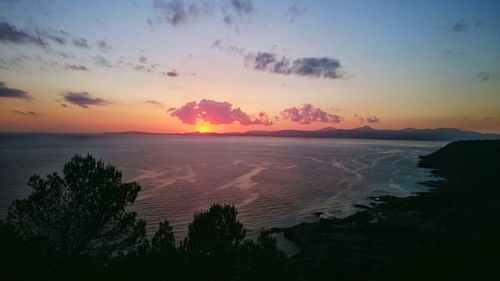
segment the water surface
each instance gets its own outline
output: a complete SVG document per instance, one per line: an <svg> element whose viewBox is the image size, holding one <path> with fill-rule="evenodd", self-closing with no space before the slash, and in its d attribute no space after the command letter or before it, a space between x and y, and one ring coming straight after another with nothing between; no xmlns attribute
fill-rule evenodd
<svg viewBox="0 0 500 281"><path fill-rule="evenodd" d="M140 182L142 189L133 208L148 224L148 231L153 233L159 220L168 219L173 225L177 237L184 236L194 213L207 208L214 202L228 202L237 205L240 218L252 237L262 228L291 226L301 222L317 220L315 212L322 212L324 216L343 217L356 211L352 204L369 204L369 196L386 195L407 196L426 189L417 183L429 178L429 171L416 167L418 156L427 154L444 145L444 142L286 138L141 135L58 135L36 134L0 134L0 213L4 218L10 201L27 196L31 191L26 184L29 177L34 174L45 175L54 171L60 171L65 163L75 154L90 154L109 162L123 172L125 180Z"/></svg>

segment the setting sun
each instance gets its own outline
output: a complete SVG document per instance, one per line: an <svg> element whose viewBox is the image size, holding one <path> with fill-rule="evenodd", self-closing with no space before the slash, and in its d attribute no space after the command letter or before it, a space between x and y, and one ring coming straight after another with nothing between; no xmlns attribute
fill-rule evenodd
<svg viewBox="0 0 500 281"><path fill-rule="evenodd" d="M202 121L199 120L196 124L196 132L201 133L208 133L213 132L215 131L214 127L210 124L206 122Z"/></svg>

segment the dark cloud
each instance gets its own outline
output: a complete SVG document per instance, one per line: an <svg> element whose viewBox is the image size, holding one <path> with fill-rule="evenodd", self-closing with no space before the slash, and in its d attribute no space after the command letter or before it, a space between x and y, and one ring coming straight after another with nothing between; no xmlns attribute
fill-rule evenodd
<svg viewBox="0 0 500 281"><path fill-rule="evenodd" d="M216 15L217 8L220 10L223 22L229 25L233 25L235 18L242 18L251 15L254 11L254 6L251 0L233 0L211 1L191 1L169 0L154 0L154 7L160 14L159 21L163 20L175 27L195 21L202 17L207 17ZM151 26L154 22L149 18L148 22Z"/></svg>
<svg viewBox="0 0 500 281"><path fill-rule="evenodd" d="M180 74L179 73L178 71L174 69L175 70L173 70L166 72L166 75L170 77L176 77Z"/></svg>
<svg viewBox="0 0 500 281"><path fill-rule="evenodd" d="M449 55L458 55L462 54L461 52L456 50L451 49L443 51L444 54Z"/></svg>
<svg viewBox="0 0 500 281"><path fill-rule="evenodd" d="M108 44L108 43L103 40L101 40L97 42L98 47L100 51L106 52L112 49Z"/></svg>
<svg viewBox="0 0 500 281"><path fill-rule="evenodd" d="M492 79L493 75L491 73L485 72L479 72L477 75L477 76L481 82L484 82Z"/></svg>
<svg viewBox="0 0 500 281"><path fill-rule="evenodd" d="M226 45L226 44L225 40L221 39L217 39L219 40L215 40L212 44L211 47L216 49L223 50L229 53L236 55L243 56L247 55L247 53L246 49L242 47L238 47L233 45Z"/></svg>
<svg viewBox="0 0 500 281"><path fill-rule="evenodd" d="M89 47L87 40L83 38L74 38L73 41L73 45L80 48L86 49L90 49L90 45Z"/></svg>
<svg viewBox="0 0 500 281"><path fill-rule="evenodd" d="M61 107L67 108L69 106L67 104L63 103L62 102Z"/></svg>
<svg viewBox="0 0 500 281"><path fill-rule="evenodd" d="M62 30L52 31L54 30L42 30L38 29L34 32L40 37L45 38L60 45L61 45L65 46L69 37L69 33L66 32Z"/></svg>
<svg viewBox="0 0 500 281"><path fill-rule="evenodd" d="M0 42L10 43L15 44L32 44L41 47L46 47L48 43L39 36L28 33L25 31L18 29L14 26L6 22L0 22Z"/></svg>
<svg viewBox="0 0 500 281"><path fill-rule="evenodd" d="M299 58L291 61L287 58L279 56L273 53L260 52L255 55L250 53L245 56L245 65L251 67L256 70L287 75L293 74L299 76L322 78L326 78L333 79L342 78L346 75L341 70L341 63L336 59L325 57L316 58L314 57Z"/></svg>
<svg viewBox="0 0 500 281"><path fill-rule="evenodd" d="M267 126L273 124L266 112L261 112L256 115L250 115L244 112L239 108L233 108L232 104L227 102L220 102L212 100L203 99L198 103L194 101L186 104L179 108L171 108L166 111L173 117L178 117L183 123L195 125L198 118L199 119L212 124L229 124L237 122L244 126L251 125L263 125Z"/></svg>
<svg viewBox="0 0 500 281"><path fill-rule="evenodd" d="M113 66L113 65L110 61L103 57L99 55L98 55L94 57L94 62L96 65L109 68Z"/></svg>
<svg viewBox="0 0 500 281"><path fill-rule="evenodd" d="M464 20L461 20L457 22L452 26L451 30L455 32L463 32L469 29L469 24L468 22Z"/></svg>
<svg viewBox="0 0 500 281"><path fill-rule="evenodd" d="M83 108L88 108L89 106L98 105L106 105L110 103L109 101L98 97L94 97L92 96L87 92L69 92L63 95L65 101Z"/></svg>
<svg viewBox="0 0 500 281"><path fill-rule="evenodd" d="M29 116L33 117L35 116L39 116L39 114L35 112L31 111L23 111L15 110L11 110L11 112L17 114L25 116Z"/></svg>
<svg viewBox="0 0 500 281"><path fill-rule="evenodd" d="M380 121L378 117L371 115L373 116L370 116L366 117L366 121L369 123L380 123Z"/></svg>
<svg viewBox="0 0 500 281"><path fill-rule="evenodd" d="M147 59L148 60L145 56L140 56L139 58L139 62L142 63L147 63Z"/></svg>
<svg viewBox="0 0 500 281"><path fill-rule="evenodd" d="M353 114L353 118L354 117L358 118L359 122L362 123L366 120L361 116L357 114Z"/></svg>
<svg viewBox="0 0 500 281"><path fill-rule="evenodd" d="M292 23L296 22L297 20L301 15L305 13L306 9L306 8L299 5L300 4L295 3L289 8L290 20Z"/></svg>
<svg viewBox="0 0 500 281"><path fill-rule="evenodd" d="M156 106L162 106L164 105L160 102L153 100L148 100L144 101L145 103Z"/></svg>
<svg viewBox="0 0 500 281"><path fill-rule="evenodd" d="M494 118L495 117L487 116L482 118L485 120L493 120Z"/></svg>
<svg viewBox="0 0 500 281"><path fill-rule="evenodd" d="M305 104L300 107L294 107L286 109L281 112L281 116L285 119L302 124L309 124L313 122L332 123L339 123L342 121L342 117L338 116L339 115L329 113L319 108L315 108L312 104Z"/></svg>
<svg viewBox="0 0 500 281"><path fill-rule="evenodd" d="M86 66L82 65L68 64L66 64L65 67L66 70L79 71L87 71L89 70Z"/></svg>
<svg viewBox="0 0 500 281"><path fill-rule="evenodd" d="M254 10L253 4L251 0L229 0L229 6L236 11L236 12L239 16L251 14Z"/></svg>
<svg viewBox="0 0 500 281"><path fill-rule="evenodd" d="M5 83L4 82L0 82L0 98L14 98L21 99L30 100L33 98L24 91L19 89L11 88L7 87Z"/></svg>
<svg viewBox="0 0 500 281"><path fill-rule="evenodd" d="M199 16L203 15L207 15L212 13L212 8L210 2L196 3L196 2L185 5L185 2L178 0L155 0L154 4L155 8L159 10L161 14L161 18L165 20L174 27L183 24L196 20Z"/></svg>

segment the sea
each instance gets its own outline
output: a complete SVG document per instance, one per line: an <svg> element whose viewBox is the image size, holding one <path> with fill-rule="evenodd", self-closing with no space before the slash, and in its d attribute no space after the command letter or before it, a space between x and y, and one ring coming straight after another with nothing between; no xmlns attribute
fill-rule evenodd
<svg viewBox="0 0 500 281"><path fill-rule="evenodd" d="M403 197L427 190L426 186L418 183L431 179L430 170L417 167L419 156L428 154L443 146L447 142L297 138L273 137L249 137L124 134L41 134L1 133L0 139L0 218L5 219L10 202L28 196L31 191L27 184L29 177L35 174L44 176L53 172L61 172L64 165L75 154L85 155L90 154L112 164L122 172L125 181L137 181L142 188L134 205L129 208L147 222L148 234L154 233L160 221L167 219L173 227L177 240L182 239L187 233L187 228L195 213L208 209L214 203L228 203L236 205L239 219L244 225L250 238L255 237L263 229L292 226L304 222L313 222L322 218L347 216L359 210L355 205L368 205L375 202L372 197L387 195Z"/></svg>

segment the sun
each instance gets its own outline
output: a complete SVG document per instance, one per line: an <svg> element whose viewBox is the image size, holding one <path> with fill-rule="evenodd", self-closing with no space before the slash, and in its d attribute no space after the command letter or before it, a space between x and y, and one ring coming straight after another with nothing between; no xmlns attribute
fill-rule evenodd
<svg viewBox="0 0 500 281"><path fill-rule="evenodd" d="M209 123L202 121L198 121L196 125L196 131L200 133L207 133L214 132L214 130L213 126Z"/></svg>

